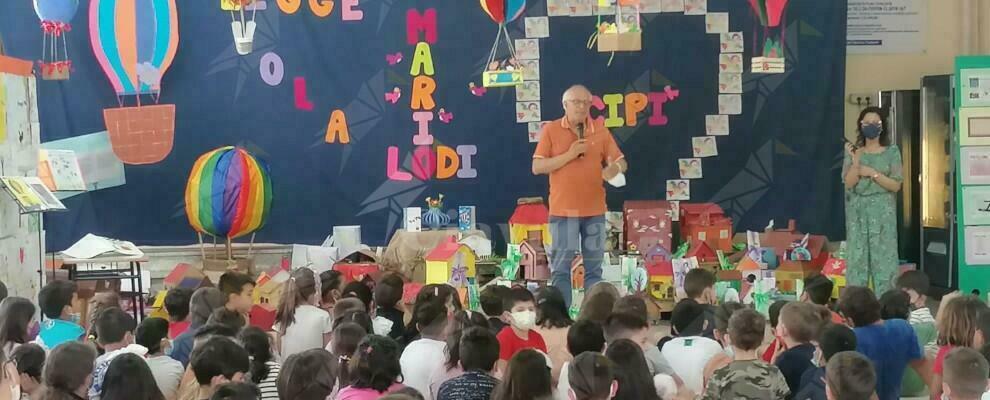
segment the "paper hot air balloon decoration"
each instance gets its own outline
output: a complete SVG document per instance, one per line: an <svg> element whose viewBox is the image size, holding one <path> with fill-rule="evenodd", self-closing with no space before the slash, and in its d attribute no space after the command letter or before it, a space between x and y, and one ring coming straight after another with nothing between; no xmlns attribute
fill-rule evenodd
<svg viewBox="0 0 990 400"><path fill-rule="evenodd" d="M199 233L226 240L228 247L228 255L231 240L254 232L264 226L270 213L272 197L272 187L268 165L242 148L227 146L205 153L199 157L192 167L185 191L185 210L190 225Z"/></svg>
<svg viewBox="0 0 990 400"><path fill-rule="evenodd" d="M161 93L161 79L174 60L179 40L178 19L175 0L90 0L89 19L91 44L97 59L115 91L121 107L104 110L104 116L114 153L126 164L147 164L161 161L170 153L173 145L175 105L157 104ZM141 105L142 95L151 95L154 105ZM137 107L124 107L125 99L135 96Z"/></svg>
<svg viewBox="0 0 990 400"><path fill-rule="evenodd" d="M753 37L753 50L754 56L751 64L753 73L785 73L784 41L786 34L786 28L785 13L788 0L747 0L750 6L763 29L762 36L754 28ZM774 38L773 32L778 32L778 36ZM762 38L762 46L758 40Z"/></svg>
<svg viewBox="0 0 990 400"><path fill-rule="evenodd" d="M589 48L597 41L597 51L611 53L614 58L614 52L637 51L642 50L642 30L640 14L640 0L601 0L599 4L606 3L606 7L616 9L614 22L602 21L602 14L598 15L597 29L589 41ZM612 60L610 56L609 66Z"/></svg>
<svg viewBox="0 0 990 400"><path fill-rule="evenodd" d="M525 0L479 0L481 7L486 13L498 26L498 31L489 56L487 67L482 77L484 87L499 87L516 86L523 82L522 69L516 58L514 46L507 30L506 25L519 17L525 9ZM508 58L496 60L499 46L503 39L508 50Z"/></svg>
<svg viewBox="0 0 990 400"><path fill-rule="evenodd" d="M221 9L230 12L231 20L231 25L236 51L239 55L246 55L251 53L253 49L253 40L256 28L255 20L257 9L255 0L220 0L221 4ZM245 11L251 11L249 20Z"/></svg>
<svg viewBox="0 0 990 400"><path fill-rule="evenodd" d="M79 0L34 0L33 4L36 12L41 21L41 28L44 35L42 57L39 61L39 66L42 78L46 80L68 80L73 63L68 59L66 34L71 31L70 21L74 16L78 8Z"/></svg>

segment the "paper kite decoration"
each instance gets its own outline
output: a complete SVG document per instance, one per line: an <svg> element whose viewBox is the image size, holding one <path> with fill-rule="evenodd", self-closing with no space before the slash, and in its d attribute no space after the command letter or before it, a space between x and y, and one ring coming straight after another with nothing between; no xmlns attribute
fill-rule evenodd
<svg viewBox="0 0 990 400"><path fill-rule="evenodd" d="M192 168L185 192L185 208L190 225L198 232L219 238L233 239L253 232L263 227L270 213L272 197L272 185L268 165L241 148L229 146L210 151L199 157Z"/></svg>
<svg viewBox="0 0 990 400"><path fill-rule="evenodd" d="M240 55L247 55L251 53L253 49L253 40L256 28L255 20L257 9L255 6L255 0L221 0L221 10L230 11L231 21L231 26L236 52ZM245 12L246 10L250 10L251 12L249 21Z"/></svg>
<svg viewBox="0 0 990 400"><path fill-rule="evenodd" d="M104 109L104 117L114 153L126 164L147 164L159 162L170 153L173 145L175 110L175 105L157 104L160 96L162 77L174 60L179 40L178 19L175 0L91 0L89 9L90 39L95 56L112 85L122 106L126 95L136 97L137 106ZM141 106L141 95L151 95L154 105Z"/></svg>
<svg viewBox="0 0 990 400"><path fill-rule="evenodd" d="M34 0L34 8L41 21L41 26L44 36L43 40L42 57L38 63L43 80L68 80L72 67L72 61L68 59L66 34L71 30L70 22L76 13L79 5L79 0Z"/></svg>

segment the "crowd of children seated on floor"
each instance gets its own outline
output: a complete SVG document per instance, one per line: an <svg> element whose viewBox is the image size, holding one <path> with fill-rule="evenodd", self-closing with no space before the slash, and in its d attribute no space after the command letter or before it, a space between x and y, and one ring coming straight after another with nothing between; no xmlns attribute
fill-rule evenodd
<svg viewBox="0 0 990 400"><path fill-rule="evenodd" d="M715 303L713 274L697 268L685 276L686 298L676 303L671 316L671 335L654 342L645 300L635 296L620 297L613 286L602 282L589 289L576 322L569 317L563 295L554 287L543 287L534 294L524 287L487 286L480 295L481 311L465 310L454 287L434 284L423 286L410 310L402 303L403 277L386 273L372 289L359 281L342 285L340 273L329 271L319 274L305 268L294 271L282 294L272 333L246 324L255 283L248 276L233 272L223 275L216 288L170 291L164 301L170 319L144 318L140 323L120 308L117 296L102 294L95 299L88 333L78 321L76 285L69 281L53 281L40 290L37 303L0 291L0 340L2 364L0 399L217 400L363 400L367 399L506 400L808 399L891 400L910 395L953 400L989 399L990 309L976 297L945 296L937 308L929 308L927 276L919 272L906 272L896 280L897 289L877 296L867 287L846 287L833 310L829 308L832 283L823 277L810 277L799 301L773 303L768 319L753 309L738 303Z"/></svg>

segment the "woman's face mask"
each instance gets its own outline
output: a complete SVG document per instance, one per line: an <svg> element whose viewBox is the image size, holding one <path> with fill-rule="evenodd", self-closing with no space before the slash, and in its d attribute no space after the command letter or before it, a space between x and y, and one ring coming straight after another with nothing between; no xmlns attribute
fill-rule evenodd
<svg viewBox="0 0 990 400"><path fill-rule="evenodd" d="M879 137L882 132L882 125L879 123L867 123L862 125L861 126L861 132L866 139L875 139Z"/></svg>

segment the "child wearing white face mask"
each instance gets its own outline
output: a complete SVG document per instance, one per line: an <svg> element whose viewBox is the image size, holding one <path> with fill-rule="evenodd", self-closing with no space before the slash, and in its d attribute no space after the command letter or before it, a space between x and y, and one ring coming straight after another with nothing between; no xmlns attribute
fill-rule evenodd
<svg viewBox="0 0 990 400"><path fill-rule="evenodd" d="M534 330L536 319L534 295L525 288L517 286L512 288L508 296L505 300L505 307L510 313L510 329L503 329L497 336L500 346L499 360L497 364L498 370L504 372L509 359L518 352L525 349L535 349L547 354L547 347L541 335Z"/></svg>

